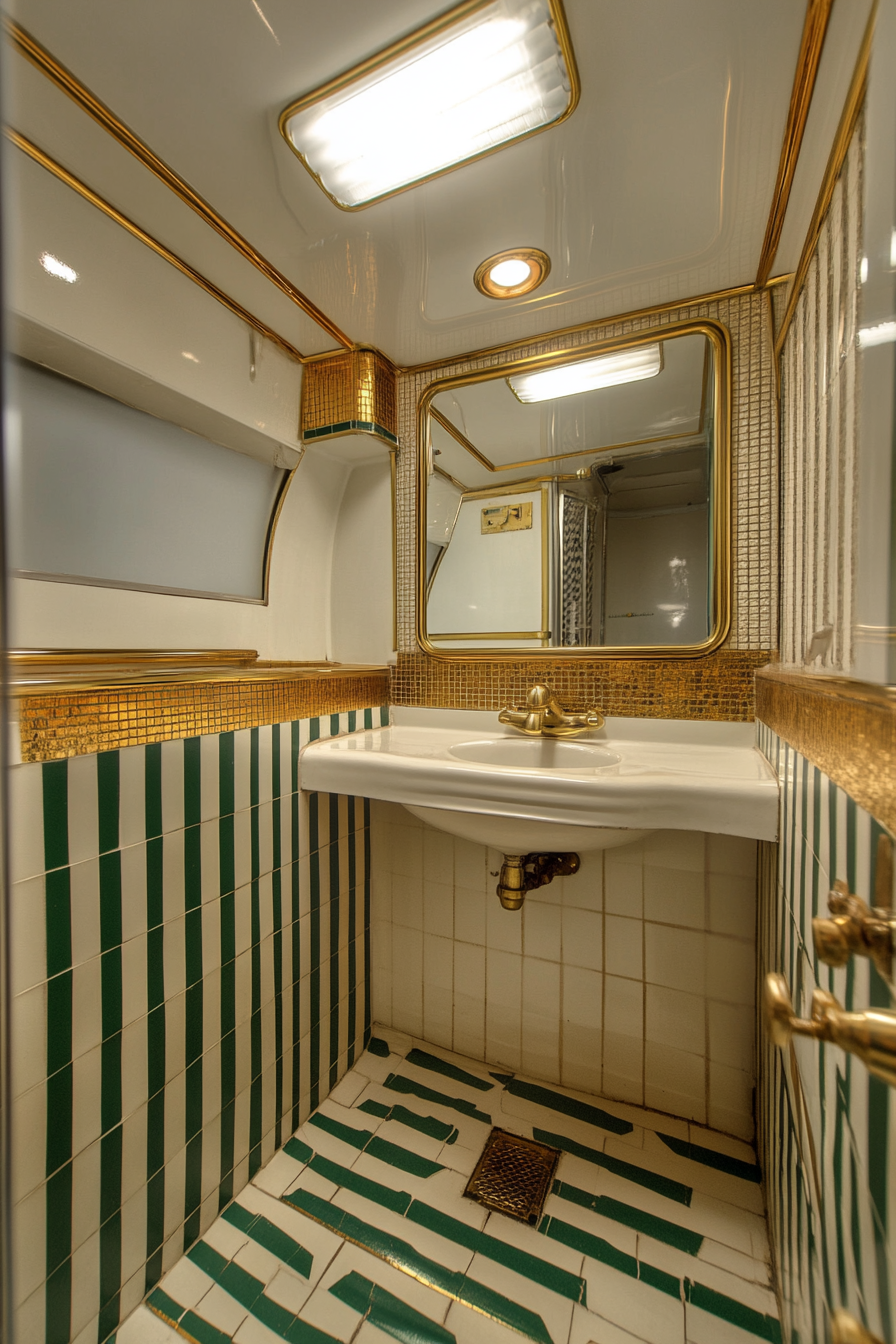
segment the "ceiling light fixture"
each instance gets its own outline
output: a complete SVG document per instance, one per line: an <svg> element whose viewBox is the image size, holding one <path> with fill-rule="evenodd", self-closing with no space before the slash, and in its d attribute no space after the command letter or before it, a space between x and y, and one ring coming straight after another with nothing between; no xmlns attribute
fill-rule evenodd
<svg viewBox="0 0 896 1344"><path fill-rule="evenodd" d="M41 266L48 274L73 284L78 278L78 273L72 268L48 252L43 252L39 258Z"/></svg>
<svg viewBox="0 0 896 1344"><path fill-rule="evenodd" d="M501 252L488 258L477 267L473 278L475 287L487 297L499 299L513 298L531 292L541 284L550 272L551 264L548 255L539 249L529 248L519 248Z"/></svg>
<svg viewBox="0 0 896 1344"><path fill-rule="evenodd" d="M291 104L280 116L280 132L333 202L351 210L381 200L565 119L578 100L578 80L560 0L466 0L445 15Z"/></svg>
<svg viewBox="0 0 896 1344"><path fill-rule="evenodd" d="M663 365L661 344L657 344L621 351L536 372L508 377L506 381L519 401L527 404L577 394L652 377L660 373Z"/></svg>

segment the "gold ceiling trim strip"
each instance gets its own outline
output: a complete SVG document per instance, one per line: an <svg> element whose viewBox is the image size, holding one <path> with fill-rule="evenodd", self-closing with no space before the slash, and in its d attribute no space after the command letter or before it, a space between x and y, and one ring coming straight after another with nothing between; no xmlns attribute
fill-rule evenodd
<svg viewBox="0 0 896 1344"><path fill-rule="evenodd" d="M756 293L756 285L749 283L674 301L617 314L596 317L575 325L552 330L545 333L535 333L500 344L439 358L425 363L397 368L399 373L412 375L474 362L486 358L525 349L535 344L541 345L560 337L603 328L650 316L681 310L730 298L745 296ZM542 359L554 360L566 354L581 355L583 347L577 345L549 351ZM789 280L791 276L781 276L768 281L768 287Z"/></svg>
<svg viewBox="0 0 896 1344"><path fill-rule="evenodd" d="M806 14L774 192L755 282L758 288L766 284L777 253L818 73L819 66L834 0L808 0Z"/></svg>
<svg viewBox="0 0 896 1344"><path fill-rule="evenodd" d="M764 668L756 676L756 716L765 724L820 769L890 831L896 833L896 791L892 788L896 772L896 689L844 678Z"/></svg>
<svg viewBox="0 0 896 1344"><path fill-rule="evenodd" d="M343 212L354 213L405 192L557 126L570 117L577 106L580 98L580 82L562 0L548 0L553 27L565 62L570 84L569 104L562 114L549 123L524 132L502 143L356 205L347 205L337 199L324 185L322 181L290 139L286 127L291 116L307 107L323 100L423 43L489 4L492 0L463 0L462 3L402 37L381 50L290 103L279 116L278 125L282 137L289 148L331 203Z"/></svg>
<svg viewBox="0 0 896 1344"><path fill-rule="evenodd" d="M314 669L290 675L288 670L200 679L189 675L177 681L134 684L59 687L21 693L18 702L22 762L48 761L153 743L219 733L380 706L389 702L389 680L386 668Z"/></svg>
<svg viewBox="0 0 896 1344"><path fill-rule="evenodd" d="M4 21L7 34L15 49L72 100L197 214L270 282L301 308L312 320L345 348L350 349L354 343L300 290L256 249L180 176L46 49L15 21L7 17Z"/></svg>
<svg viewBox="0 0 896 1344"><path fill-rule="evenodd" d="M875 0L865 31L850 85L813 214L793 280L788 302L781 324L774 350L776 359L780 356L815 250L820 232L864 102L877 7Z"/></svg>
<svg viewBox="0 0 896 1344"><path fill-rule="evenodd" d="M302 362L303 357L300 351L222 290L79 179L31 141L9 126L4 133L11 143L127 231L238 317L297 361Z"/></svg>

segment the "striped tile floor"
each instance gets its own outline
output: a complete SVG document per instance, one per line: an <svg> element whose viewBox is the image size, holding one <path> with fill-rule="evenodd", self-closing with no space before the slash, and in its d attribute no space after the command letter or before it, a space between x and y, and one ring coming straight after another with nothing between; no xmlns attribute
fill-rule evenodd
<svg viewBox="0 0 896 1344"><path fill-rule="evenodd" d="M519 1344L519 1335L538 1344L741 1344L782 1340L771 1282L759 1170L748 1145L671 1117L536 1084L383 1030L321 1106L248 1185L117 1333L118 1344L172 1344L172 1328L200 1344L319 1344L397 1340L410 1344ZM561 1149L556 1181L537 1228L489 1212L461 1193L493 1124Z"/></svg>

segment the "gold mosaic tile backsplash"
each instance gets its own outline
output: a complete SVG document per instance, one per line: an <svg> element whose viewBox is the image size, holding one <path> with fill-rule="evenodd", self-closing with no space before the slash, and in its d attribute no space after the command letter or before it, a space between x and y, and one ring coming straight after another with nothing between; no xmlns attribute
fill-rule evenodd
<svg viewBox="0 0 896 1344"><path fill-rule="evenodd" d="M424 654L399 654L392 680L391 702L402 705L426 705L447 708L493 710L524 703L527 689L536 681L547 681L567 709L596 706L606 716L749 721L754 718L754 672L771 661L770 650L721 650L698 659L597 659L561 657L542 660L451 662L434 659Z"/></svg>
<svg viewBox="0 0 896 1344"><path fill-rule="evenodd" d="M332 714L388 702L388 678L385 671L365 671L272 679L209 680L97 687L23 696L18 700L22 762L45 761L170 740L223 732Z"/></svg>
<svg viewBox="0 0 896 1344"><path fill-rule="evenodd" d="M393 436L397 433L396 383L395 369L383 355L371 350L352 350L305 364L303 380L301 426L303 437L314 437L315 433L333 426L358 421L375 424Z"/></svg>

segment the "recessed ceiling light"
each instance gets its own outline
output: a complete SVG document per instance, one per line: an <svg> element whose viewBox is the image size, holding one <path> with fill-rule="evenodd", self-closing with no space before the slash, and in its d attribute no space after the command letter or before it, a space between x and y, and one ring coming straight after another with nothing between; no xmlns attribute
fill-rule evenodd
<svg viewBox="0 0 896 1344"><path fill-rule="evenodd" d="M280 132L333 202L348 210L385 198L560 121L572 112L578 97L578 81L560 0L495 0L487 4L466 2L288 106L280 117Z"/></svg>
<svg viewBox="0 0 896 1344"><path fill-rule="evenodd" d="M550 272L551 263L546 253L535 248L519 248L501 252L488 258L477 267L473 277L476 288L487 297L504 299L517 297L531 292L541 284Z"/></svg>
<svg viewBox="0 0 896 1344"><path fill-rule="evenodd" d="M78 273L72 268L48 252L43 252L39 258L41 266L48 274L73 284L78 278Z"/></svg>
<svg viewBox="0 0 896 1344"><path fill-rule="evenodd" d="M653 344L563 365L532 373L508 377L506 381L519 401L527 404L576 394L656 376L663 367L661 344Z"/></svg>

